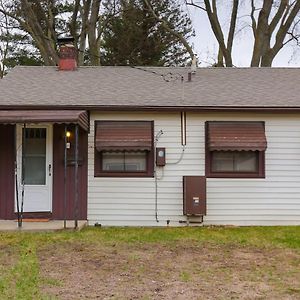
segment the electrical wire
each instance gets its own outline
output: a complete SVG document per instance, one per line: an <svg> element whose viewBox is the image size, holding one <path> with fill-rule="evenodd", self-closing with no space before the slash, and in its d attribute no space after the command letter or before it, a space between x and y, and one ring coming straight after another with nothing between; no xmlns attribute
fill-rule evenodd
<svg viewBox="0 0 300 300"><path fill-rule="evenodd" d="M157 168L155 161L154 163L154 172L155 190L155 218L157 223L159 222L158 215L158 181L157 172L158 166ZM154 144L154 148L156 148L159 138L163 135L163 131L161 130L160 129L156 135L155 134Z"/></svg>
<svg viewBox="0 0 300 300"><path fill-rule="evenodd" d="M131 65L127 65L128 67L145 72L150 73L157 76L161 77L165 82L173 82L179 80L181 80L182 84L184 81L184 75L179 73L170 72L166 73L160 73L153 70L144 68ZM101 57L97 55L93 54L88 54L91 56L96 58L101 59ZM76 50L79 52L84 53L86 52L78 49Z"/></svg>
<svg viewBox="0 0 300 300"><path fill-rule="evenodd" d="M184 144L182 147L182 151L178 160L174 162L170 162L168 163L167 161L166 165L174 165L179 164L182 160L184 155L185 149L186 146Z"/></svg>

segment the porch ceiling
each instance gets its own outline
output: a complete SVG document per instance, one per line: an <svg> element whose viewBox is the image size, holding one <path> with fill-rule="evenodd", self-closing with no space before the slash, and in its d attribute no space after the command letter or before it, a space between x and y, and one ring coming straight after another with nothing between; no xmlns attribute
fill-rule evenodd
<svg viewBox="0 0 300 300"><path fill-rule="evenodd" d="M33 124L40 123L47 123L70 124L77 124L86 131L89 129L89 120L87 111L81 110L4 110L0 110L0 124L4 124L33 123Z"/></svg>

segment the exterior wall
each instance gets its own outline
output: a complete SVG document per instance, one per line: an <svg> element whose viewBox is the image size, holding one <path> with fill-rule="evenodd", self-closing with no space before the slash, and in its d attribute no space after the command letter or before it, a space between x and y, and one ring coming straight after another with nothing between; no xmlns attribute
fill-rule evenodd
<svg viewBox="0 0 300 300"><path fill-rule="evenodd" d="M14 206L15 184L14 174L15 164L15 126L11 125L0 125L0 188L0 219L12 219L14 216Z"/></svg>
<svg viewBox="0 0 300 300"><path fill-rule="evenodd" d="M97 222L103 225L154 226L165 226L170 219L170 225L176 226L180 225L179 221L187 219L182 215L182 175L205 175L205 147L204 122L216 120L242 120L264 121L268 146L266 153L266 179L251 179L207 178L207 214L204 218L204 224L229 225L300 225L300 115L294 115L223 113L187 113L187 144L182 161L178 164L169 164L178 160L182 151L181 140L180 113L113 113L91 113L91 128L89 136L88 189L88 219L91 226ZM166 147L167 159L167 164L163 169L158 169L158 214L159 222L155 222L155 183L154 178L94 178L94 120L154 120L155 134L162 129L164 133L159 140L157 147Z"/></svg>
<svg viewBox="0 0 300 300"><path fill-rule="evenodd" d="M64 131L65 125L55 124L53 126L53 189L52 218L57 220L64 219ZM79 131L79 165L78 169L79 179L78 183L79 187L78 189L79 193L78 218L82 220L87 220L87 133L81 129ZM75 171L74 164L71 163L74 158L74 126L70 127L68 128L72 133L70 140L71 144L71 148L68 152L67 177L67 208L66 215L67 219L74 219L75 210L74 207L74 199L75 195L74 180Z"/></svg>

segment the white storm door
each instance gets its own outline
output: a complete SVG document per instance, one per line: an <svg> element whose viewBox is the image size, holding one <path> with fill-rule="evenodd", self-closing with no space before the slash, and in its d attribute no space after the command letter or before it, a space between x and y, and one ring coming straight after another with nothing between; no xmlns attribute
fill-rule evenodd
<svg viewBox="0 0 300 300"><path fill-rule="evenodd" d="M23 212L48 212L52 211L52 126L48 125L33 125L24 127L19 125L18 129L17 144L18 168L18 186L19 204L22 200L22 183L24 179L24 201ZM21 138L24 133L24 139Z"/></svg>

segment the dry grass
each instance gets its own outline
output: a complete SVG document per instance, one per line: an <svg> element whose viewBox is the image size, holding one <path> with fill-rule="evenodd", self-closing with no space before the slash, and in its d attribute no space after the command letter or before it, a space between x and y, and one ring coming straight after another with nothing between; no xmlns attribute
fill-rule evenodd
<svg viewBox="0 0 300 300"><path fill-rule="evenodd" d="M275 227L271 228L253 227L249 228L173 228L157 229L117 228L97 229L91 228L78 232L64 232L49 234L0 234L0 299L170 299L300 299L300 227Z"/></svg>

